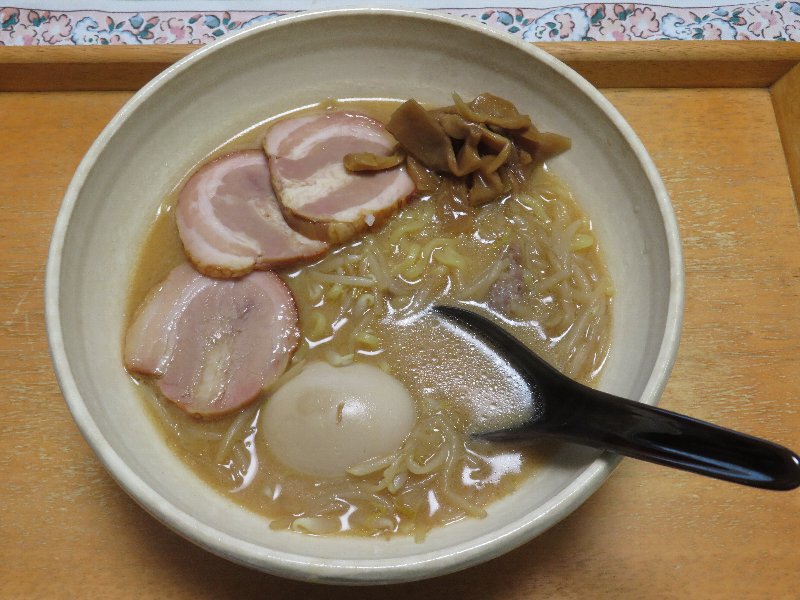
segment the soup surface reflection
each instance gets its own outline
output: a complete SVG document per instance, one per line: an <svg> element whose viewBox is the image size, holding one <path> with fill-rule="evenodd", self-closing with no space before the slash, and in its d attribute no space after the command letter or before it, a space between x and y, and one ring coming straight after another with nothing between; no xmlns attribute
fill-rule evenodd
<svg viewBox="0 0 800 600"><path fill-rule="evenodd" d="M495 316L515 335L562 371L589 385L598 376L609 349L612 288L590 223L561 181L542 165L531 174L524 192L455 214L445 193L418 197L380 228L338 247L313 264L279 271L296 298L303 340L283 377L255 403L235 414L209 421L194 419L160 396L147 381L136 379L146 402L175 452L207 483L237 503L269 519L269 527L315 534L412 535L421 540L432 527L483 515L489 503L513 491L547 456L547 448L495 446L469 438L470 432L510 426L524 419L528 410L525 387L517 375L468 336L429 312L434 303L460 304ZM355 363L370 364L397 378L412 396L416 420L401 449L350 467L345 477L318 477L296 472L280 463L262 432L261 417L273 391L319 360L337 367ZM174 221L176 193L164 199L145 244L132 283L128 314L132 316L149 290L186 259ZM210 155L209 159L238 149L257 148L270 120L237 135ZM339 102L385 122L397 102Z"/></svg>

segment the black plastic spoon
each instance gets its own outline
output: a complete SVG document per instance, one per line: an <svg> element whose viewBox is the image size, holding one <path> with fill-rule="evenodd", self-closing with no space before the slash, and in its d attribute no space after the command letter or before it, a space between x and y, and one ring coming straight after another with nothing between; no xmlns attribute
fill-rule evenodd
<svg viewBox="0 0 800 600"><path fill-rule="evenodd" d="M774 443L665 410L618 397L585 386L562 374L493 322L471 311L451 306L435 306L434 310L482 338L513 368L524 378L531 392L532 417L520 427L476 434L481 439L496 441L519 441L550 437L614 452L627 456L724 480L760 488L775 490L791 490L800 486L800 458L787 448Z"/></svg>

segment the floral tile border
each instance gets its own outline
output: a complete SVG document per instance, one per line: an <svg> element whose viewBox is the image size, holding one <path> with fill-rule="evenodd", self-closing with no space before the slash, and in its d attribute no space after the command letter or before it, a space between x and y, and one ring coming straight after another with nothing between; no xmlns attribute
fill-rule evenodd
<svg viewBox="0 0 800 600"><path fill-rule="evenodd" d="M577 4L551 9L514 8L472 9L435 9L439 13L459 16L476 21L528 41L614 41L637 40L781 40L800 41L800 2L779 0L774 2L691 8L679 8L647 4L623 4L603 3ZM93 10L55 11L0 6L0 45L166 44L171 43L205 44L235 31L281 16L299 11L250 12L246 11L202 12L175 11L143 12L112 12Z"/></svg>

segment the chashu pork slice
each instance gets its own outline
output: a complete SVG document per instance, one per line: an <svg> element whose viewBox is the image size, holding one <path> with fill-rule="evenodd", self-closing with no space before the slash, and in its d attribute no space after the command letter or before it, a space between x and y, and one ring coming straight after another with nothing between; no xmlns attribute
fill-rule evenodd
<svg viewBox="0 0 800 600"><path fill-rule="evenodd" d="M213 279L197 273L190 265L184 264L173 269L165 280L150 292L127 331L124 350L124 362L129 371L152 376L163 395L188 413L202 417L213 417L234 411L252 401L284 372L300 338L296 306L290 291L281 279L272 272L255 272L236 280Z"/></svg>
<svg viewBox="0 0 800 600"><path fill-rule="evenodd" d="M261 150L248 150L225 155L201 167L187 182L180 193L176 213L179 234L187 254L194 265L205 275L216 277L234 277L243 275L253 270L266 270L321 256L329 247L322 241L310 239L292 229L286 222L270 182L269 167L266 157Z"/></svg>
<svg viewBox="0 0 800 600"><path fill-rule="evenodd" d="M264 148L269 158L273 187L282 204L284 213L292 227L310 237L336 243L342 242L373 225L378 224L396 212L415 191L414 184L402 165L385 171L350 173L342 165L345 154L366 152L381 156L390 156L398 143L381 123L365 115L339 110L281 120L269 129L264 140Z"/></svg>

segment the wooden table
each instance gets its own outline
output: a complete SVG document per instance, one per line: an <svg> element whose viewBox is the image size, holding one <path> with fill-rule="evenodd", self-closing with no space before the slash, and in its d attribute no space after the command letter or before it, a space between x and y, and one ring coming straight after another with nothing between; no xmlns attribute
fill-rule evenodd
<svg viewBox="0 0 800 600"><path fill-rule="evenodd" d="M213 598L258 596L272 598L508 598L800 598L800 494L757 491L628 460L588 502L562 523L513 553L464 572L416 584L356 590L301 584L254 572L217 558L178 537L144 512L116 486L82 439L65 406L50 366L43 315L43 281L48 241L63 193L84 151L114 113L147 78L188 51L184 48L60 48L0 49L0 88L14 93L0 93L0 314L0 472L0 598ZM686 263L686 307L684 332L674 372L661 405L800 449L800 234L796 200L800 195L800 45L788 43L587 43L544 45L598 85L631 123L655 159L673 199L682 236Z"/></svg>

